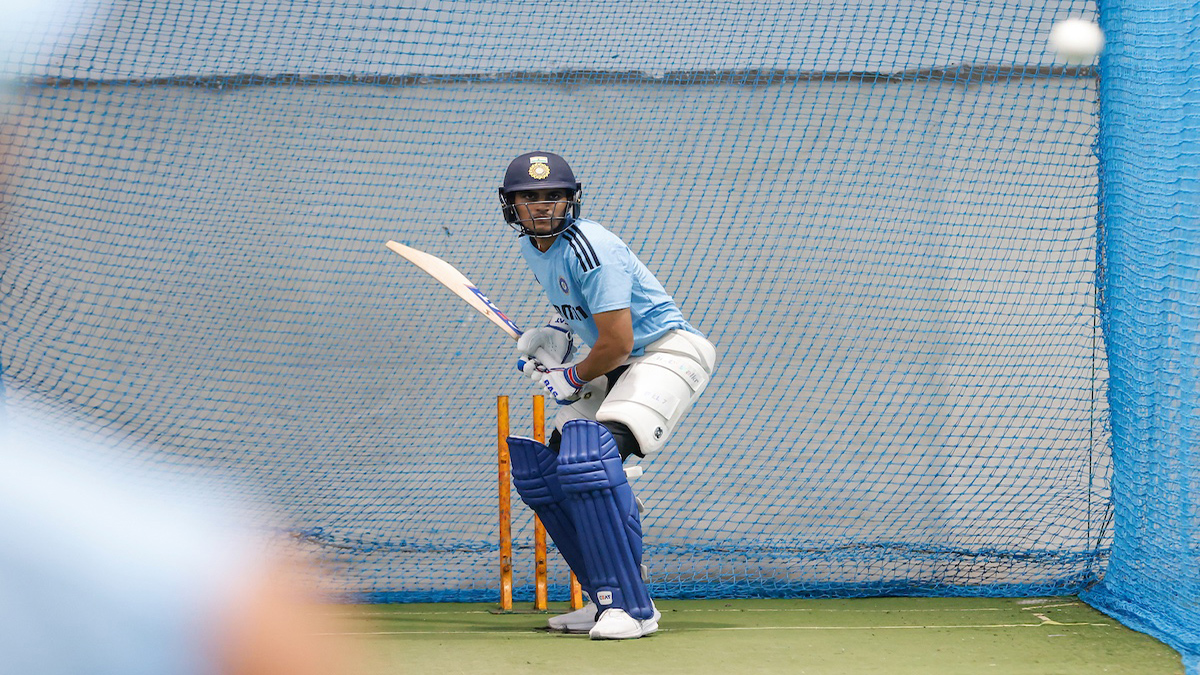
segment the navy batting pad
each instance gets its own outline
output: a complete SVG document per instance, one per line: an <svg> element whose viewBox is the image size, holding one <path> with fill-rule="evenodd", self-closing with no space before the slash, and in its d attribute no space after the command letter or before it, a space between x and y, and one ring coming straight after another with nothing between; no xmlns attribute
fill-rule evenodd
<svg viewBox="0 0 1200 675"><path fill-rule="evenodd" d="M523 502L532 509L541 521L546 531L575 575L584 591L595 600L594 592L579 544L577 530L570 513L564 506L565 496L560 486L557 472L558 456L545 445L535 440L523 437L508 437L508 444L514 485Z"/></svg>
<svg viewBox="0 0 1200 675"><path fill-rule="evenodd" d="M589 420L573 420L564 425L557 472L566 503L579 532L581 549L596 592L594 597L600 608L619 607L638 620L650 619L654 611L641 573L642 535L635 499L624 473L619 452L611 433L600 424Z"/></svg>

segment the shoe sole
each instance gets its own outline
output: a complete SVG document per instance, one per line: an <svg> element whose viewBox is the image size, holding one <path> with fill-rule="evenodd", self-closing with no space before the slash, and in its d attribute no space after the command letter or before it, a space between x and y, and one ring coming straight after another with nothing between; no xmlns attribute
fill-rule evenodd
<svg viewBox="0 0 1200 675"><path fill-rule="evenodd" d="M587 634L595 624L591 623L592 624L575 624L558 627L548 626L547 629L551 632L570 634Z"/></svg>
<svg viewBox="0 0 1200 675"><path fill-rule="evenodd" d="M658 629L657 616L642 623L638 632L634 633L621 634L606 636L600 636L590 635L591 639L596 640L608 640L635 639L647 636L655 633Z"/></svg>
<svg viewBox="0 0 1200 675"><path fill-rule="evenodd" d="M594 619L557 622L547 622L548 629L553 632L562 632L569 633L588 632L596 623Z"/></svg>
<svg viewBox="0 0 1200 675"><path fill-rule="evenodd" d="M636 633L602 636L590 635L591 640L613 640L636 639L642 637L646 634L640 631Z"/></svg>

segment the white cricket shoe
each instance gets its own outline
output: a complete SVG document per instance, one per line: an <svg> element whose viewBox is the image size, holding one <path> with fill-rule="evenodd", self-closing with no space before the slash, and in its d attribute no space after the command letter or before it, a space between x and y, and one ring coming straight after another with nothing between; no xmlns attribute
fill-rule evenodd
<svg viewBox="0 0 1200 675"><path fill-rule="evenodd" d="M658 630L658 619L662 616L655 608L654 615L648 620L637 620L620 608L611 608L604 611L589 632L590 638L595 640L606 639L633 639L643 637Z"/></svg>
<svg viewBox="0 0 1200 675"><path fill-rule="evenodd" d="M569 633L586 633L596 624L597 606L589 601L583 608L564 614L548 618L548 626L550 630Z"/></svg>

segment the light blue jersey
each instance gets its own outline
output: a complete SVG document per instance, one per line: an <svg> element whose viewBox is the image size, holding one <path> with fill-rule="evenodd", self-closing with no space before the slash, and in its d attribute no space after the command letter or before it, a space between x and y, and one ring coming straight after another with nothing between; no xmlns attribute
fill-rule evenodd
<svg viewBox="0 0 1200 675"><path fill-rule="evenodd" d="M634 339L633 356L641 356L645 347L675 328L701 334L684 319L681 312L659 282L621 239L593 221L581 219L557 237L547 252L540 252L531 239L522 237L521 252L558 313L568 322L574 333L590 346L595 344L599 333L592 315L627 308L631 310Z"/></svg>

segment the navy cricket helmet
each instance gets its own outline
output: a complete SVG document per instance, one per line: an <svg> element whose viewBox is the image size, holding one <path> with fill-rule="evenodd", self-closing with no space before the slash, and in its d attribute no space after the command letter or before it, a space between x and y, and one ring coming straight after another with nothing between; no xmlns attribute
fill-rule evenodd
<svg viewBox="0 0 1200 675"><path fill-rule="evenodd" d="M553 153L539 151L522 154L510 162L505 173L503 184L498 190L505 222L527 236L540 237L555 236L569 228L580 215L582 195L582 184L577 181L569 164L560 156ZM560 188L571 191L569 214L547 234L538 235L521 224L512 199L513 193L530 190L553 189Z"/></svg>

